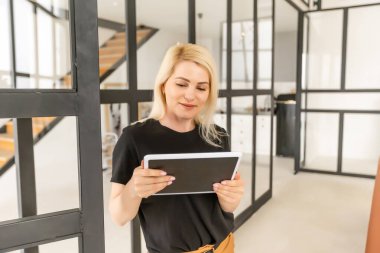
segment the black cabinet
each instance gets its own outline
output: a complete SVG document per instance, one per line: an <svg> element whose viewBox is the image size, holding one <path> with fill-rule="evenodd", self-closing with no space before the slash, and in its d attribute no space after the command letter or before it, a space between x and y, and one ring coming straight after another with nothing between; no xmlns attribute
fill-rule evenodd
<svg viewBox="0 0 380 253"><path fill-rule="evenodd" d="M277 97L276 102L276 155L279 156L293 157L295 148L295 117L296 109L295 94L282 94Z"/></svg>

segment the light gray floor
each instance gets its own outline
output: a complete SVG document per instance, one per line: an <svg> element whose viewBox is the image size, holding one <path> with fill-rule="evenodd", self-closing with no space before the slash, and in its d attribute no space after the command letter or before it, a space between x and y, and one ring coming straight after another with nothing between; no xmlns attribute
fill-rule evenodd
<svg viewBox="0 0 380 253"><path fill-rule="evenodd" d="M274 157L274 167L273 198L256 213L235 233L236 239L236 253L243 253L360 253L364 252L374 180L338 176L304 173L293 175L293 159ZM68 129L76 129L75 118L69 118L64 120L59 126L35 146L36 173L38 210L38 214L79 207L78 190L76 150L64 148L76 146L76 135L67 136ZM130 233L129 226L119 228L111 222L107 209L110 184L110 171L105 171L103 174L104 190L105 214L104 218L106 253L130 253ZM17 204L16 175L14 167L0 178L0 221L17 218ZM40 252L71 253L78 252L77 238L40 246Z"/></svg>
<svg viewBox="0 0 380 253"><path fill-rule="evenodd" d="M304 173L293 175L293 159L276 158L274 160L274 186L273 198L248 220L236 233L236 252L272 253L322 253L326 252L343 253L360 253L364 252L374 181L369 179L350 178L346 177L316 174Z"/></svg>

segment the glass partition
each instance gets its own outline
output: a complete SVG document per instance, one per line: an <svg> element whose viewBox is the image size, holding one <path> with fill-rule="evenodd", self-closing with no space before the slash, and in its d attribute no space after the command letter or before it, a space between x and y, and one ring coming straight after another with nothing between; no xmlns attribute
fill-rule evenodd
<svg viewBox="0 0 380 253"><path fill-rule="evenodd" d="M345 125L343 133L343 143L342 166L342 170L343 172L359 174L371 175L375 176L377 172L377 167L380 151L380 132L378 131L380 124L380 115L372 114L350 114L348 113L344 115L344 123Z"/></svg>
<svg viewBox="0 0 380 253"><path fill-rule="evenodd" d="M304 150L303 159L304 166L309 169L316 169L326 171L337 171L338 153L338 149L339 117L339 113L316 113L308 112L305 116L305 121L303 133L305 134Z"/></svg>
<svg viewBox="0 0 380 253"><path fill-rule="evenodd" d="M226 29L225 25L227 12L226 8L227 4L227 0L196 0L196 42L201 45L205 47L210 51L212 55L215 60L217 66L218 78L220 82L220 89L226 89L226 79L225 72L226 74L225 66L222 65L222 50L225 55L226 45L226 41L222 39L222 35L227 31L225 29L223 33L223 28ZM224 75L222 78L222 73Z"/></svg>
<svg viewBox="0 0 380 253"><path fill-rule="evenodd" d="M380 89L380 47L379 49L380 41L380 34L372 29L370 28L374 28L374 24L380 24L380 6L373 6L371 7L363 7L350 9L348 14L349 16L347 38L348 42L347 47L346 85L346 89ZM367 29L363 29L364 26Z"/></svg>
<svg viewBox="0 0 380 253"><path fill-rule="evenodd" d="M155 35L150 38L148 43L145 43L137 52L137 69L138 89L153 89L156 76L162 60L166 51L169 47L178 43L187 43L188 39L188 9L187 7L188 1L184 0L168 0L164 1L148 0L140 0L136 2L136 25L143 25L156 28L158 31Z"/></svg>
<svg viewBox="0 0 380 253"><path fill-rule="evenodd" d="M256 108L257 112L256 119L256 162L255 169L256 173L255 182L255 199L259 198L266 192L270 189L270 163L272 154L271 153L271 103L272 103L270 95L262 95L257 97L257 104Z"/></svg>
<svg viewBox="0 0 380 253"><path fill-rule="evenodd" d="M1 54L0 61L0 88L11 88L11 43L10 45L11 40L10 35L11 37L10 28L9 1L0 1L0 34L2 35L2 39L0 41L0 56Z"/></svg>
<svg viewBox="0 0 380 253"><path fill-rule="evenodd" d="M252 174L253 166L252 162L253 124L253 117L252 112L253 98L250 96L245 96L243 97L236 97L232 98L232 111L231 120L232 124L231 135L231 150L237 152L242 152L242 159L240 165L238 169L241 174L241 178L245 181L245 192L242 199L241 203L238 208L234 213L236 216L246 209L252 205Z"/></svg>
<svg viewBox="0 0 380 253"><path fill-rule="evenodd" d="M342 36L343 18L343 11L338 10L336 11L327 11L307 14L309 18L309 33L308 42L309 44L307 61L308 69L307 83L309 89L340 89L341 73Z"/></svg>
<svg viewBox="0 0 380 253"><path fill-rule="evenodd" d="M31 1L21 0L17 0L13 2L14 8L15 49L16 77L16 87L11 88L24 89L72 89L71 72L71 59L69 18L69 12L67 8L67 1L56 2L48 1L44 1L39 5Z"/></svg>

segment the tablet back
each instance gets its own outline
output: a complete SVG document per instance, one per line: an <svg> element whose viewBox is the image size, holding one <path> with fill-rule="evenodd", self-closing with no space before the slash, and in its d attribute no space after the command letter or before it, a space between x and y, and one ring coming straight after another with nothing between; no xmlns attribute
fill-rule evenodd
<svg viewBox="0 0 380 253"><path fill-rule="evenodd" d="M233 176L238 163L239 157L213 157L211 158L191 158L151 160L147 164L150 169L160 169L167 172L167 174L175 177L176 179L173 183L158 193L158 195L163 194L183 194L206 193L213 193L213 184L218 182L219 183L224 180L230 180Z"/></svg>

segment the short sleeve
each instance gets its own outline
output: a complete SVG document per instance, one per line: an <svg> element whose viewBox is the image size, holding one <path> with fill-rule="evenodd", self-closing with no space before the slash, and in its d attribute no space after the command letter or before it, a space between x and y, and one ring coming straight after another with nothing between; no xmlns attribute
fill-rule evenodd
<svg viewBox="0 0 380 253"><path fill-rule="evenodd" d="M128 127L123 129L123 131L114 148L112 158L112 175L111 182L123 184L127 184L131 178L133 174L134 169L140 165L138 158L136 146L133 137L129 128Z"/></svg>

